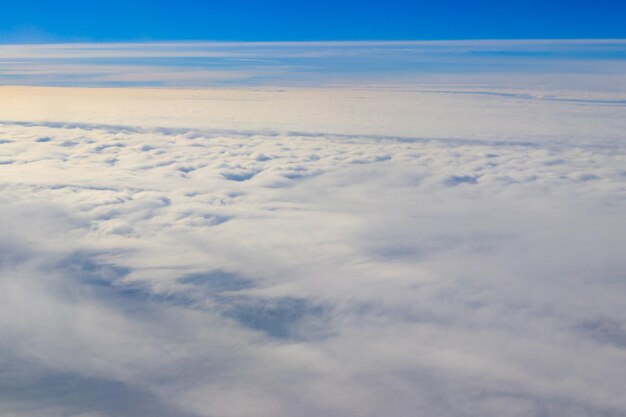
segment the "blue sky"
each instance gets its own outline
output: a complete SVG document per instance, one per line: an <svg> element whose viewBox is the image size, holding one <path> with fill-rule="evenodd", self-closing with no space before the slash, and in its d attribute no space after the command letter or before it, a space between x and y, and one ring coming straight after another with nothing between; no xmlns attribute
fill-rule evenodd
<svg viewBox="0 0 626 417"><path fill-rule="evenodd" d="M237 0L233 1L199 1L195 0L163 1L112 0L104 2L23 0L3 2L0 18L0 43L21 42L167 40L226 40L259 41L291 40L295 41L324 40L518 39L557 38L626 38L626 28L622 19L626 14L626 2L619 0L573 1L560 0L546 1L512 1L483 0L475 1L445 0L440 1L428 0L364 0L336 1L322 0L314 2Z"/></svg>

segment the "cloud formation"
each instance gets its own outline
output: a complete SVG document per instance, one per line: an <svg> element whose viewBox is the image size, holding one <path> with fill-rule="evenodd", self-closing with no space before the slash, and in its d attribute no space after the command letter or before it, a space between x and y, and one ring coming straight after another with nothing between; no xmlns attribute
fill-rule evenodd
<svg viewBox="0 0 626 417"><path fill-rule="evenodd" d="M626 41L620 40L524 40L514 41L467 41L321 42L162 42L128 43L87 43L15 45L0 45L0 85L12 85L110 87L130 86L153 87L278 86L396 85L413 87L417 84L434 84L448 88L453 85L498 86L569 88L574 86L626 93L625 62Z"/></svg>
<svg viewBox="0 0 626 417"><path fill-rule="evenodd" d="M248 129L209 130L200 126L158 128L164 119L119 126L106 119L51 121L3 122L0 126L0 370L0 414L20 416L319 416L437 415L442 416L618 416L626 414L626 331L623 305L626 241L626 149L618 132L620 105L553 102L554 115L572 110L614 121L592 137L557 140L558 128L530 140L511 125L506 141L479 130L463 139L398 137L315 132L312 118L310 132L292 133L288 116L276 130ZM522 98L462 96L485 107ZM547 107L528 105L530 120Z"/></svg>

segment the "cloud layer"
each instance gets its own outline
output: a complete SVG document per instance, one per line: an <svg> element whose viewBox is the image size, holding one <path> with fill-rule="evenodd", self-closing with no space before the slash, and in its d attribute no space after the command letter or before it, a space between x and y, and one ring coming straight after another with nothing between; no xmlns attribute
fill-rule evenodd
<svg viewBox="0 0 626 417"><path fill-rule="evenodd" d="M435 415L440 416L620 416L626 414L626 316L623 305L626 241L626 149L609 125L592 136L556 140L558 129L529 141L512 123L505 141L484 131L455 140L326 133L287 133L289 122L272 131L253 129L156 128L162 119L119 126L90 122L86 119L0 123L0 370L0 414L20 416L319 416ZM617 133L620 104L554 102L554 115L575 111L613 121ZM506 99L525 107L525 98L468 97L485 108ZM530 105L528 118L541 117L542 106Z"/></svg>
<svg viewBox="0 0 626 417"><path fill-rule="evenodd" d="M115 86L164 86L191 87L246 86L394 85L411 86L421 83L445 85L446 89L455 84L502 86L567 88L574 86L622 93L626 92L625 68L626 42L622 40L530 40L508 41L485 40L477 41L321 42L190 42L45 44L39 45L0 45L0 85Z"/></svg>

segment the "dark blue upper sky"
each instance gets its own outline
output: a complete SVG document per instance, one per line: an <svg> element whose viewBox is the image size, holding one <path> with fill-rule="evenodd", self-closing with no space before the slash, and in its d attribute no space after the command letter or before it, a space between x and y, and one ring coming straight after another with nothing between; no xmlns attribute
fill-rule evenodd
<svg viewBox="0 0 626 417"><path fill-rule="evenodd" d="M231 40L254 41L296 40L485 39L591 38L626 38L626 0L517 0L348 0L288 1L218 0L168 0L140 1L136 0L80 1L22 0L3 2L0 15L0 42L169 40Z"/></svg>

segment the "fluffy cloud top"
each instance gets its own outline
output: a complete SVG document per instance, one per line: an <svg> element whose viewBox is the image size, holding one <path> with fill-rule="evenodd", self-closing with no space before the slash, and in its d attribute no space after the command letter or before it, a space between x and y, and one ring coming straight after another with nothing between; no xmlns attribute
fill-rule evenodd
<svg viewBox="0 0 626 417"><path fill-rule="evenodd" d="M3 89L14 98L0 127L0 414L15 416L381 416L494 416L618 416L626 414L626 314L623 308L626 265L626 152L623 133L623 106L613 98L569 101L480 94L421 93L360 91L328 90L316 106L302 90L285 91L290 100L259 100L259 92L238 91L232 108L223 95L212 108L208 92L110 92L110 102L89 103L107 92L77 93ZM45 112L54 92L69 97L63 115ZM380 109L368 109L357 96L377 97ZM275 105L256 119L254 111ZM349 104L360 119L349 119ZM394 108L408 112L394 119ZM206 107L195 113L191 102ZM456 105L468 113L448 111Z"/></svg>

